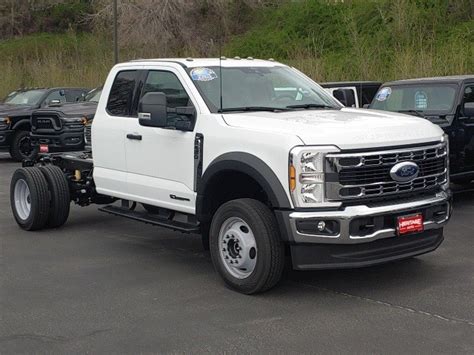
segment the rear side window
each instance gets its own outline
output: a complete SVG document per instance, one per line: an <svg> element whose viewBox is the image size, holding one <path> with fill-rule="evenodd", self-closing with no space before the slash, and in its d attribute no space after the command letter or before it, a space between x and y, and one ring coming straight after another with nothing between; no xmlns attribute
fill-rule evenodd
<svg viewBox="0 0 474 355"><path fill-rule="evenodd" d="M132 116L132 108L135 90L138 82L138 71L136 70L120 71L115 78L109 96L107 104L107 110L111 115L118 116Z"/></svg>

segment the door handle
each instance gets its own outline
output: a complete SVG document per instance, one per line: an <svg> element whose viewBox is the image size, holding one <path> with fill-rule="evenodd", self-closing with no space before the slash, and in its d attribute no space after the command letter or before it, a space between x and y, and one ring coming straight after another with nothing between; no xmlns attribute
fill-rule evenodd
<svg viewBox="0 0 474 355"><path fill-rule="evenodd" d="M133 140L137 140L141 141L142 139L142 135L136 134L130 134L130 133L126 135L127 138Z"/></svg>

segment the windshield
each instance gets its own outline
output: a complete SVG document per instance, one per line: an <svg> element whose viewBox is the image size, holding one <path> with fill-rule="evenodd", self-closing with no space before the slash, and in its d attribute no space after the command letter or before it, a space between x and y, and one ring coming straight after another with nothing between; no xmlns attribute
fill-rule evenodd
<svg viewBox="0 0 474 355"><path fill-rule="evenodd" d="M41 99L46 92L46 90L42 89L37 89L33 90L23 91L18 91L11 94L5 99L5 103L15 105L38 105Z"/></svg>
<svg viewBox="0 0 474 355"><path fill-rule="evenodd" d="M397 112L442 114L451 112L454 106L457 87L455 84L447 85L422 84L418 85L396 86L381 88L376 95L370 107L372 109L384 110Z"/></svg>
<svg viewBox="0 0 474 355"><path fill-rule="evenodd" d="M83 101L91 102L95 102L98 103L102 92L102 88L97 88L88 92L84 97Z"/></svg>
<svg viewBox="0 0 474 355"><path fill-rule="evenodd" d="M341 109L341 105L320 87L294 70L287 67L223 67L189 68L188 73L203 97L211 112L242 111L310 109L325 108ZM222 81L222 109L220 101L220 87Z"/></svg>

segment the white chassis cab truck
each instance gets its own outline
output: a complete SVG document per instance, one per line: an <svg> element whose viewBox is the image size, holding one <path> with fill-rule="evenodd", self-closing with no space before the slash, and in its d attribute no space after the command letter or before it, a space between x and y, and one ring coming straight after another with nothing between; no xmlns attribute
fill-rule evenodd
<svg viewBox="0 0 474 355"><path fill-rule="evenodd" d="M188 59L135 60L117 65L108 74L92 127L92 151L45 155L35 162L27 161L14 173L11 183L11 203L14 216L19 226L27 230L58 227L67 221L71 201L82 206L101 204L100 211L183 232L201 234L204 247L209 248L213 265L228 286L240 292L250 294L264 291L275 285L281 277L286 258L291 258L293 269L306 270L363 267L411 257L435 250L443 240L443 228L450 218L451 208L448 174L447 141L440 128L421 118L393 113L345 108L321 87L298 70L276 62L250 59Z"/></svg>

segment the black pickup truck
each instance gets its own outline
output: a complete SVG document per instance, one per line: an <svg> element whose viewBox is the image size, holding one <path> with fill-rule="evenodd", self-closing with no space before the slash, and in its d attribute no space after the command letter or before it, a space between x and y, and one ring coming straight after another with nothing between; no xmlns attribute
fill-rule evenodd
<svg viewBox="0 0 474 355"><path fill-rule="evenodd" d="M45 88L21 89L10 93L0 106L0 149L8 150L13 159L18 161L31 158L37 153L31 145L30 134L31 127L30 122L30 118L33 111L38 109L69 102L71 103L76 102L89 90L82 88L73 88L62 87L58 88Z"/></svg>
<svg viewBox="0 0 474 355"><path fill-rule="evenodd" d="M89 91L79 102L71 104L64 104L59 106L44 108L33 111L31 118L31 143L34 149L42 153L81 151L85 149L86 140L85 133L87 127L89 127L94 117L99 99L103 89L100 87Z"/></svg>
<svg viewBox="0 0 474 355"><path fill-rule="evenodd" d="M371 109L393 111L422 117L440 126L449 137L451 180L456 183L468 183L474 179L474 75L463 75L461 76L452 76L414 79L395 81L386 83L380 88L370 106Z"/></svg>

